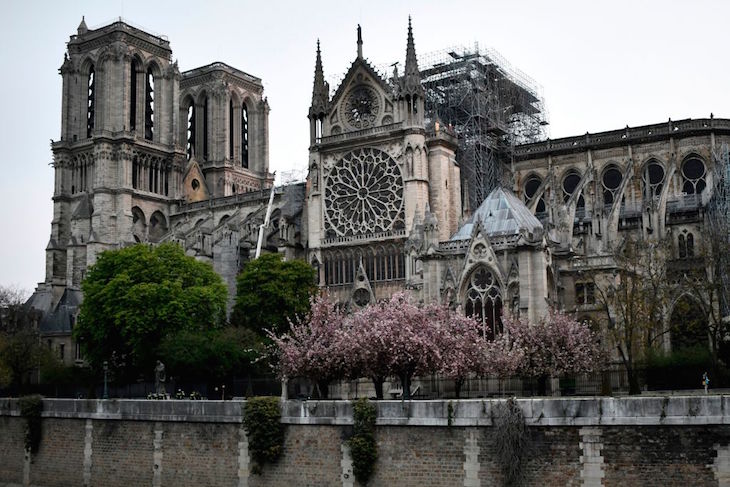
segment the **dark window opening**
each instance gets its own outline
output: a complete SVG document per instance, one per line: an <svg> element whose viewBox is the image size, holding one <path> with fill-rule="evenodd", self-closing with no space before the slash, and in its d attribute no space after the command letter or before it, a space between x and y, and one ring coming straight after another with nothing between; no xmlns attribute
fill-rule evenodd
<svg viewBox="0 0 730 487"><path fill-rule="evenodd" d="M567 203L570 198L575 191L580 181L580 175L576 173L570 173L565 177L563 181L564 201Z"/></svg>
<svg viewBox="0 0 730 487"><path fill-rule="evenodd" d="M247 106L243 102L241 110L241 161L242 167L247 168L249 167L248 142L249 138L248 129L248 113Z"/></svg>
<svg viewBox="0 0 730 487"><path fill-rule="evenodd" d="M706 169L704 163L698 158L694 157L685 161L682 167L682 175L684 180L683 185L683 192L687 194L701 194L704 190L706 186L705 176L706 174Z"/></svg>
<svg viewBox="0 0 730 487"><path fill-rule="evenodd" d="M611 167L604 172L602 182L604 189L604 205L612 205L615 199L616 193L622 182L623 177L620 171L616 167Z"/></svg>
<svg viewBox="0 0 730 487"><path fill-rule="evenodd" d="M146 83L145 106L145 139L149 140L153 140L154 130L154 100L155 96L154 89L154 78L151 67L146 72Z"/></svg>
<svg viewBox="0 0 730 487"><path fill-rule="evenodd" d="M203 157L206 161L209 158L208 153L208 100L207 96L204 102L203 127Z"/></svg>
<svg viewBox="0 0 730 487"><path fill-rule="evenodd" d="M133 159L132 164L132 186L134 189L138 188L138 182L139 184L138 177L139 166L138 161L136 155Z"/></svg>
<svg viewBox="0 0 730 487"><path fill-rule="evenodd" d="M95 115L95 74L94 67L92 65L89 71L87 82L87 138L90 138L94 129Z"/></svg>
<svg viewBox="0 0 730 487"><path fill-rule="evenodd" d="M194 154L195 146L195 106L191 101L191 105L188 107L187 116L187 133L186 131L187 139L186 149L187 159L190 160Z"/></svg>
<svg viewBox="0 0 730 487"><path fill-rule="evenodd" d="M655 161L651 161L646 167L643 177L644 193L646 197L655 197L660 196L662 190L665 173L664 169L661 164Z"/></svg>
<svg viewBox="0 0 730 487"><path fill-rule="evenodd" d="M232 161L234 157L234 113L233 102L231 99L229 102L229 129L228 133L229 145L229 159Z"/></svg>
<svg viewBox="0 0 730 487"><path fill-rule="evenodd" d="M134 131L136 129L137 97L137 63L134 59L131 64L130 83L130 117L129 119L130 131Z"/></svg>
<svg viewBox="0 0 730 487"><path fill-rule="evenodd" d="M684 235L680 234L678 237L678 248L679 258L682 259L687 257L687 249L685 237Z"/></svg>

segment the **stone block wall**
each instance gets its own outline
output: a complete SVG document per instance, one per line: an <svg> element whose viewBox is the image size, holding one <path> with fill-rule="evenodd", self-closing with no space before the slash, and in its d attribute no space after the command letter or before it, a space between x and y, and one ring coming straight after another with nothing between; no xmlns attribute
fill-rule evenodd
<svg viewBox="0 0 730 487"><path fill-rule="evenodd" d="M352 476L352 460L346 441L352 431L352 404L347 401L289 401L283 404L282 422L287 424L283 455L276 465L265 465L260 476L250 472L249 441L241 424L241 403L232 401L44 400L42 440L38 452L31 455L24 450L25 419L20 416L17 400L0 399L0 487L30 486L45 487L74 485L116 487L135 485L170 486L359 486ZM525 418L527 443L523 459L524 486L625 486L642 485L685 486L728 486L730 475L730 396L696 396L692 397L664 397L557 399L528 399L516 401ZM499 412L496 400L467 400L449 401L379 401L376 434L379 458L369 486L502 486L505 482L494 421Z"/></svg>

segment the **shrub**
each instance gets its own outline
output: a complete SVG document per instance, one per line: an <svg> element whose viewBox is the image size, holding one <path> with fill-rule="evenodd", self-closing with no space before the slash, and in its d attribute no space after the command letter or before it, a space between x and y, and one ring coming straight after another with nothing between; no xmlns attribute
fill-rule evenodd
<svg viewBox="0 0 730 487"><path fill-rule="evenodd" d="M25 438L25 448L32 453L37 453L41 441L42 423L41 414L43 406L43 398L39 395L23 396L19 400L21 415L26 419Z"/></svg>
<svg viewBox="0 0 730 487"><path fill-rule="evenodd" d="M254 397L247 400L244 406L243 424L248 436L250 454L254 463L251 471L260 475L263 463L275 463L282 454L284 437L284 427L281 423L281 415L278 397Z"/></svg>
<svg viewBox="0 0 730 487"><path fill-rule="evenodd" d="M362 398L353 405L353 413L354 433L349 442L350 449L353 462L353 473L355 477L361 484L366 485L374 470L375 463L377 460L377 447L374 436L375 430L375 425L377 414L375 406L365 398Z"/></svg>

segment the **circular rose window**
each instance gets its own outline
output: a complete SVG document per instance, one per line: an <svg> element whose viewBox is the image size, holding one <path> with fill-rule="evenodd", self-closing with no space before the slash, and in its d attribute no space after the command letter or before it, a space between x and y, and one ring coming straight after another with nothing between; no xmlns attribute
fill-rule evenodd
<svg viewBox="0 0 730 487"><path fill-rule="evenodd" d="M325 214L328 225L340 236L387 232L393 229L402 227L403 185L400 171L395 161L385 152L372 148L363 148L348 153L330 169L325 179Z"/></svg>

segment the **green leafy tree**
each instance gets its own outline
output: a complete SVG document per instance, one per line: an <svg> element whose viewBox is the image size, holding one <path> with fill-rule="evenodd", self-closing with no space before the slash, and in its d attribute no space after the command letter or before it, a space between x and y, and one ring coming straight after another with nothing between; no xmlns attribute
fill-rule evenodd
<svg viewBox="0 0 730 487"><path fill-rule="evenodd" d="M0 286L0 387L10 386L17 391L22 391L29 382L31 375L41 367L56 365L57 360L51 351L41 345L39 335L35 324L39 317L36 311L29 308L25 304L29 293L25 290L11 286Z"/></svg>
<svg viewBox="0 0 730 487"><path fill-rule="evenodd" d="M253 373L256 365L264 350L260 337L250 330L244 328L228 327L221 329L214 329L202 331L184 330L167 336L161 343L160 354L170 374L183 380L220 382L235 374Z"/></svg>
<svg viewBox="0 0 730 487"><path fill-rule="evenodd" d="M153 247L141 244L119 250L102 252L82 283L84 295L77 326L74 330L74 338L81 343L86 358L94 369L100 370L104 361L108 361L111 367L123 375L133 376L143 372L151 373L156 359L160 357L160 344L166 336L183 331L202 331L220 327L224 324L226 313L226 287L210 265L185 255L183 249L177 244L168 243Z"/></svg>
<svg viewBox="0 0 730 487"><path fill-rule="evenodd" d="M288 320L300 316L304 316L309 310L309 300L316 290L314 269L302 260L284 261L280 254L265 254L257 259L247 263L237 280L237 294L232 323L249 328L263 335L265 330L271 330L278 335L289 330Z"/></svg>

